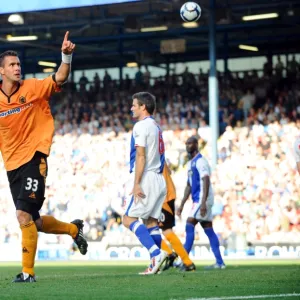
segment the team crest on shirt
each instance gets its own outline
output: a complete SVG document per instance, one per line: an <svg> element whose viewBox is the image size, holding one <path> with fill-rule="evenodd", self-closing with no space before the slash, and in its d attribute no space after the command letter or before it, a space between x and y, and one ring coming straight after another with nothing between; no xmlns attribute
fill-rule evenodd
<svg viewBox="0 0 300 300"><path fill-rule="evenodd" d="M19 103L21 104L25 104L26 102L26 98L23 96L22 95L19 99Z"/></svg>
<svg viewBox="0 0 300 300"><path fill-rule="evenodd" d="M193 171L191 170L188 171L188 176L192 177L191 176L193 175Z"/></svg>
<svg viewBox="0 0 300 300"><path fill-rule="evenodd" d="M196 162L193 162L192 165L192 167L195 167L196 166Z"/></svg>

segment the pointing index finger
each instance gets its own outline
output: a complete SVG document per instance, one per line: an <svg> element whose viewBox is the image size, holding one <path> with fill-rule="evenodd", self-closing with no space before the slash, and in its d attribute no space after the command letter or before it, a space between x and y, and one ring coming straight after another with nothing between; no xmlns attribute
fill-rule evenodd
<svg viewBox="0 0 300 300"><path fill-rule="evenodd" d="M68 41L69 31L67 31L64 37L64 42L67 41Z"/></svg>

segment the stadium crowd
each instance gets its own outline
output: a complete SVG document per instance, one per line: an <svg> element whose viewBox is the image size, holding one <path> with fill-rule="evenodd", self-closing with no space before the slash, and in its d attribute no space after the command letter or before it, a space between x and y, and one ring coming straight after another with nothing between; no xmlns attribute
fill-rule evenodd
<svg viewBox="0 0 300 300"><path fill-rule="evenodd" d="M47 182L46 200L41 213L49 213L61 220L70 221L79 217L85 220L85 231L90 241L101 241L108 244L129 244L136 243L134 236L121 225L122 205L125 181L128 176L129 146L133 121L130 114L131 96L135 91L148 90L157 96L157 108L156 119L164 131L167 160L173 171L173 177L177 190L177 205L180 202L186 182L186 164L185 141L190 135L198 135L202 153L210 159L210 129L208 125L208 88L207 73L191 74L188 69L182 74L152 80L147 68L143 74L140 69L133 80L127 77L120 83L113 80L107 72L102 82L97 74L91 84L83 74L78 84L69 82L61 93L54 96L51 102L56 131L48 163L50 167ZM228 250L245 249L248 243L263 242L293 242L300 239L300 176L296 172L292 149L293 143L300 130L300 106L299 65L293 58L285 68L279 59L276 65L265 63L262 77L255 72L219 74L219 109L220 137L218 143L218 164L211 179L215 190L214 227L222 243ZM14 217L15 213L2 160L0 166L0 214L0 244L19 242L20 230ZM40 241L46 243L59 243L70 242L69 237L40 234ZM175 230L184 241L185 222L190 208L186 205L182 219L178 219ZM206 235L198 228L198 240L206 242Z"/></svg>

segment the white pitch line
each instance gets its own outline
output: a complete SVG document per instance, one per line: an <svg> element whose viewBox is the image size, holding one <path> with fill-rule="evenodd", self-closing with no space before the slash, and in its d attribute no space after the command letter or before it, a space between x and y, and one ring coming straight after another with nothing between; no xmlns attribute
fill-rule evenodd
<svg viewBox="0 0 300 300"><path fill-rule="evenodd" d="M296 297L300 296L300 294L293 293L291 294L283 294L265 295L258 295L240 296L232 296L226 297L208 298L189 298L185 300L231 300L250 299L260 299L273 298L292 297Z"/></svg>

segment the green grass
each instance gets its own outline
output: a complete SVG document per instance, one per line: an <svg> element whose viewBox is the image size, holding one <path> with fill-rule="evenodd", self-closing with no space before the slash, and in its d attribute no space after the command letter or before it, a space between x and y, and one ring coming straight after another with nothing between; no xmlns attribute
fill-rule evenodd
<svg viewBox="0 0 300 300"><path fill-rule="evenodd" d="M175 268L155 276L140 276L136 274L146 266L145 262L133 263L120 262L108 263L96 262L36 263L37 284L12 284L11 280L20 270L19 264L13 263L0 263L0 299L20 299L25 300L42 299L111 299L140 299L144 300L151 299L180 299L231 296L270 295L296 293L300 293L300 260L289 260L285 261L227 261L227 270L203 271L203 262L197 262L197 271L192 273L180 273ZM300 299L300 297L283 297L278 299Z"/></svg>

